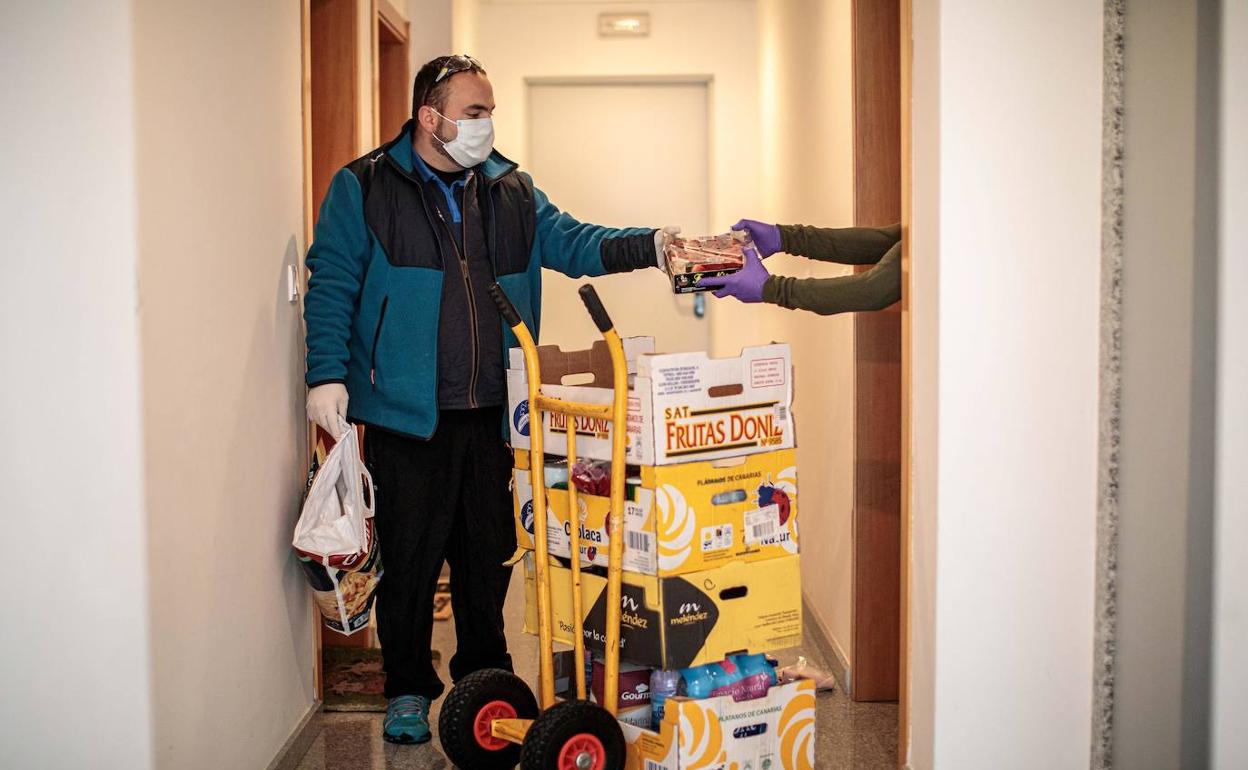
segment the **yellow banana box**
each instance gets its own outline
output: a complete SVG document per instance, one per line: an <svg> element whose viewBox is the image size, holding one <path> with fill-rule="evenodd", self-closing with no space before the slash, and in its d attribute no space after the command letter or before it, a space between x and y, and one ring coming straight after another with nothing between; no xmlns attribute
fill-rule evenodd
<svg viewBox="0 0 1248 770"><path fill-rule="evenodd" d="M703 571L666 578L623 572L620 623L621 627L620 656L627 662L670 669L683 668L723 660L727 655L740 652L761 653L797 646L801 644L802 624L799 556L792 555L755 562L734 561ZM605 650L607 578L584 571L581 576L583 625L586 648L602 654ZM554 640L566 644L573 644L571 570L553 563L549 569ZM534 554L525 554L526 633L538 633Z"/></svg>
<svg viewBox="0 0 1248 770"><path fill-rule="evenodd" d="M663 720L657 732L628 724L621 724L627 746L626 770L685 770L718 768L740 770L808 770L814 769L816 702L814 681L805 680L772 687L764 697L738 702L728 695L698 700L676 697L667 700Z"/></svg>
<svg viewBox="0 0 1248 770"><path fill-rule="evenodd" d="M624 570L663 577L697 572L730 561L754 562L798 553L796 450L788 449L759 454L669 466L641 466L638 482L629 486L632 499L624 504ZM577 517L582 563L607 566L610 535L607 525L610 498L582 493L577 494ZM534 549L533 494L528 452L517 449L513 491L517 540L522 549ZM552 555L570 559L570 497L567 489L548 489L547 545Z"/></svg>
<svg viewBox="0 0 1248 770"><path fill-rule="evenodd" d="M791 352L787 343L745 347L738 356L714 359L705 352L655 354L653 338L625 338L624 344L629 376L626 435L626 462L633 465L666 465L795 448ZM553 345L539 348L542 381L541 392L548 397L595 404L610 404L612 399L610 359L601 341L588 351L564 351ZM511 441L515 448L529 449L531 431L527 376L523 354L518 348L511 350L507 375ZM573 421L580 456L609 461L612 450L612 425L603 419L575 417ZM568 416L543 412L541 424L546 452L566 455ZM589 378L587 384L563 384L569 380Z"/></svg>

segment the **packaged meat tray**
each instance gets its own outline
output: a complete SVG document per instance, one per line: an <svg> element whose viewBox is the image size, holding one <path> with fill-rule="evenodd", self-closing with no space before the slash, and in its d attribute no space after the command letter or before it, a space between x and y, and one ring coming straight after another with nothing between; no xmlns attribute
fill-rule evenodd
<svg viewBox="0 0 1248 770"><path fill-rule="evenodd" d="M743 231L731 231L723 234L693 238L675 238L666 246L665 253L674 293L682 294L709 290L699 285L703 278L724 275L740 270L744 264L743 248L752 243L748 233Z"/></svg>

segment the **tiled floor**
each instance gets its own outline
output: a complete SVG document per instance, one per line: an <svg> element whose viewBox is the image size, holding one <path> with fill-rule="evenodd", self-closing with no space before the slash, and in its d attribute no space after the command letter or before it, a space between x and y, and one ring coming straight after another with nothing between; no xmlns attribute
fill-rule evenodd
<svg viewBox="0 0 1248 770"><path fill-rule="evenodd" d="M381 740L381 714L319 714L311 729L315 732L310 748L297 766L298 770L422 770L449 769L450 765L439 749L436 724L439 705L435 703L433 710L434 739L421 746L395 746ZM896 767L897 725L897 708L895 704L855 704L839 691L820 695L817 715L818 735L816 766L819 770L870 770ZM533 682L536 678L536 639L520 632L523 614L523 585L514 581L508 604L508 630L518 674ZM433 645L443 653L442 660L447 661L454 649L453 623L437 623ZM777 654L782 661L790 661L800 652L815 664L826 667L818 646L812 640L802 649ZM522 571L516 570L517 582Z"/></svg>

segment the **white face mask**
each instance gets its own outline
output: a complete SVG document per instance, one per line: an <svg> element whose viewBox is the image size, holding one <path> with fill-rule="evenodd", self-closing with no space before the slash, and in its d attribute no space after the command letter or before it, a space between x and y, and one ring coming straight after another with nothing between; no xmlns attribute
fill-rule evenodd
<svg viewBox="0 0 1248 770"><path fill-rule="evenodd" d="M452 121L431 107L432 111L442 119L456 124L458 133L456 137L448 142L443 142L435 133L434 138L441 142L443 147L453 160L464 168L472 168L484 162L490 155L493 147L494 133L492 118L469 119Z"/></svg>

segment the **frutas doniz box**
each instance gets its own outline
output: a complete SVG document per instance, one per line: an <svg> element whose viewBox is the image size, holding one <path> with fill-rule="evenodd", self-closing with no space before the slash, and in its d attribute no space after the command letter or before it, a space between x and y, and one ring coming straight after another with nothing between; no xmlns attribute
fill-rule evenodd
<svg viewBox="0 0 1248 770"><path fill-rule="evenodd" d="M735 561L698 572L664 578L627 572L622 575L620 658L627 662L671 669L722 661L727 655L739 652L766 652L800 645L802 629L799 555L793 555L750 563ZM581 574L585 647L599 653L604 653L607 578L585 571ZM573 627L571 573L567 568L552 564L550 571L554 640L571 645ZM526 633L538 633L534 553L525 554Z"/></svg>
<svg viewBox="0 0 1248 770"><path fill-rule="evenodd" d="M804 680L770 688L766 696L737 702L729 695L697 700L674 696L666 701L663 720L657 732L629 724L621 724L627 746L626 770L678 770L735 768L741 770L814 770L816 699L814 681Z"/></svg>
<svg viewBox="0 0 1248 770"><path fill-rule="evenodd" d="M796 450L789 449L739 457L667 466L641 466L639 486L630 485L631 499L625 503L623 568L628 571L664 576L692 573L732 560L751 562L798 553ZM610 498L577 493L580 548L583 562L606 567L608 562ZM517 541L523 549L535 548L532 481L527 451L517 450L514 495ZM565 489L548 489L548 546L551 554L570 559L569 492Z"/></svg>
<svg viewBox="0 0 1248 770"><path fill-rule="evenodd" d="M634 465L664 465L794 448L794 428L790 409L793 391L790 348L786 343L745 348L739 356L717 359L702 352L655 354L653 338L637 337L624 340L629 372L627 463ZM611 402L611 366L605 343L598 341L591 350L566 352L550 345L539 348L544 395L580 402L607 404ZM610 422L594 418L569 418L563 415L544 413L546 453L566 454L566 420L574 419L578 456L592 459L611 460ZM528 450L530 433L527 379L521 349L512 349L507 373L512 445ZM578 375L591 377L589 384L563 385L564 379Z"/></svg>

